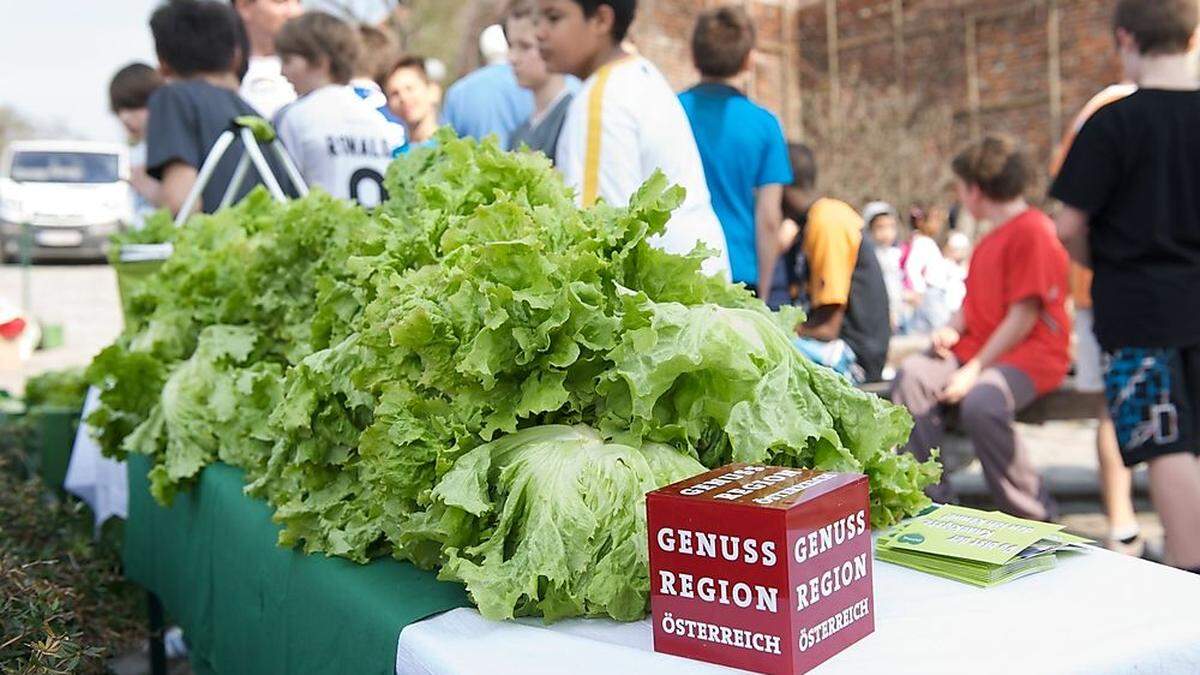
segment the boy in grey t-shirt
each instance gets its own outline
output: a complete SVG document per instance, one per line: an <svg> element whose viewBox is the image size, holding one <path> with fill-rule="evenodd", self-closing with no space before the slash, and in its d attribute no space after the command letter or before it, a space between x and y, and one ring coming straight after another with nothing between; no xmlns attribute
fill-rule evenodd
<svg viewBox="0 0 1200 675"><path fill-rule="evenodd" d="M149 119L146 136L147 149L146 166L148 175L161 181L161 204L177 214L196 181L198 172L212 146L235 117L257 113L237 95L238 79L233 73L239 55L239 31L236 15L228 5L210 0L172 0L156 9L149 22L163 74L174 81L158 89L149 100ZM217 210L243 151L236 146L223 157L202 195L200 208L205 214ZM235 198L239 199L261 180L252 166ZM292 188L281 167L267 158L285 190Z"/></svg>
<svg viewBox="0 0 1200 675"><path fill-rule="evenodd" d="M509 58L519 85L534 94L535 108L533 115L514 131L509 141L509 150L519 150L523 144L533 151L541 152L554 161L559 136L578 81L563 74L550 73L540 54L535 28L536 7L530 1L518 3L511 9L505 21L505 29L509 44Z"/></svg>

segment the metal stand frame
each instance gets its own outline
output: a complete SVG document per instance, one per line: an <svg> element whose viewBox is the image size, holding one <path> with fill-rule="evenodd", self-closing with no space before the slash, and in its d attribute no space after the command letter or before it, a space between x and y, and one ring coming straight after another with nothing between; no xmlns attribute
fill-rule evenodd
<svg viewBox="0 0 1200 675"><path fill-rule="evenodd" d="M308 194L308 187L287 151L266 122L258 118L237 118L231 125L215 142L200 169L195 183L186 198L175 220L175 227L182 227L198 202L202 193L210 182L218 164L236 141L241 141L244 151L231 180L224 193L219 209L231 205L242 185L252 162L267 189L278 202L286 202L287 198L260 147L260 143L268 143L284 168L290 180L302 197Z"/></svg>
<svg viewBox="0 0 1200 675"><path fill-rule="evenodd" d="M267 122L257 117L239 117L232 122L229 129L222 133L209 152L198 173L197 179L175 219L175 227L182 227L199 201L201 194L210 182L218 164L237 140L244 146L244 152L224 193L219 208L225 208L231 204L242 186L252 162L271 195L282 204L288 200L260 147L260 143L268 144L276 155L299 194L303 196L308 194L308 187L292 159ZM164 637L167 628L164 608L159 598L152 592L146 591L149 629L148 647L151 675L167 675L167 660Z"/></svg>

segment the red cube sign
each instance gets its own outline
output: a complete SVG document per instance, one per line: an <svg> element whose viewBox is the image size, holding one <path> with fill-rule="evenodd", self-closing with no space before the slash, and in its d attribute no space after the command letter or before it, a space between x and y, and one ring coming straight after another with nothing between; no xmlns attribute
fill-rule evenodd
<svg viewBox="0 0 1200 675"><path fill-rule="evenodd" d="M804 673L874 631L874 617L868 483L865 476L743 464L733 464L651 492L647 498L651 600L656 651L763 673Z"/></svg>

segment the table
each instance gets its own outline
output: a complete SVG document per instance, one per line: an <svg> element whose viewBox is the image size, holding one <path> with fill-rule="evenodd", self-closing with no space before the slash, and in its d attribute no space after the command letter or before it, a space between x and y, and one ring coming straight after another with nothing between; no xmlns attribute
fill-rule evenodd
<svg viewBox="0 0 1200 675"><path fill-rule="evenodd" d="M1060 557L1059 568L992 589L980 589L881 562L875 563L876 633L824 663L816 673L1129 673L1200 673L1200 577L1094 548L1085 554ZM673 673L704 675L738 671L653 653L650 620L624 625L599 620L570 620L546 627L535 621L500 623L486 621L474 609L458 609L404 628L398 641L396 671L408 675L447 675L468 673L606 675L610 673Z"/></svg>
<svg viewBox="0 0 1200 675"><path fill-rule="evenodd" d="M200 673L397 673L401 675L502 674L680 673L714 675L736 671L652 652L649 620L624 625L604 620L569 620L546 627L537 619L491 623L470 608L460 585L442 582L408 564L384 559L365 565L278 548L268 505L243 495L243 472L219 463L204 470L198 485L166 510L151 500L147 484L148 458L134 455L129 460L129 511L124 554L127 576L159 596L173 621L184 627L192 652L193 669ZM992 589L980 589L884 563L875 563L877 632L817 669L823 673L1009 673L1013 672L1144 673L1200 672L1200 577L1093 548L1086 554L1062 557L1057 569Z"/></svg>
<svg viewBox="0 0 1200 675"><path fill-rule="evenodd" d="M128 460L129 499L123 556L126 576L159 597L170 622L181 625L189 644L193 670L198 673L353 673L357 675L392 673L398 636L404 626L439 612L468 605L462 585L437 581L434 574L388 558L361 565L344 559L310 555L276 546L279 527L272 522L268 504L243 495L243 472L220 463L205 468L193 490L181 494L171 508L162 508L150 497L146 476L151 464L144 455L131 455Z"/></svg>

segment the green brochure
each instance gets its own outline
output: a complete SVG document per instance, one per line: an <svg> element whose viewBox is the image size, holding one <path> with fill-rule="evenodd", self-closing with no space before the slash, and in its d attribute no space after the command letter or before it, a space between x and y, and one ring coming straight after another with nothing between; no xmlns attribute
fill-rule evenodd
<svg viewBox="0 0 1200 675"><path fill-rule="evenodd" d="M999 513L992 513L956 506L943 506L930 513L903 524L888 537L887 548L908 550L922 553L1000 565L1008 562L1036 543L1059 532L1063 526L1021 519Z"/></svg>
<svg viewBox="0 0 1200 675"><path fill-rule="evenodd" d="M993 565L971 561L954 559L902 550L888 549L881 546L877 548L877 560L900 565L919 571L986 588L1006 583L1018 578L1053 569L1057 561L1055 555L1051 554L1018 559L1003 565Z"/></svg>
<svg viewBox="0 0 1200 675"><path fill-rule="evenodd" d="M908 567L923 572L987 588L1054 568L1057 561L1056 553L1081 551L1089 540L1062 532L1062 526L1021 519L998 512L987 512L955 506L940 506L898 526L880 536L875 550L878 560Z"/></svg>

